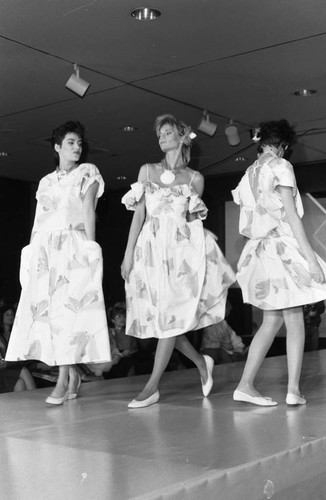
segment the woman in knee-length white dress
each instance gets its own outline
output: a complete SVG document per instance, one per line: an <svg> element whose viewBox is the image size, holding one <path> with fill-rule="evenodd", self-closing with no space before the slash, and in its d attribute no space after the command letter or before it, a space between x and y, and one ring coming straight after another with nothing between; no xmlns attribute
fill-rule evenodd
<svg viewBox="0 0 326 500"><path fill-rule="evenodd" d="M105 308L102 289L102 254L100 246L95 242L95 210L98 198L102 195L104 187L103 179L95 165L85 163L79 164L85 142L84 127L78 122L67 122L54 130L52 139L58 165L56 170L42 178L39 184L36 196L37 206L30 244L22 250L20 277L22 286L22 290L6 356L8 361L38 359L51 366L59 366L59 375L57 383L51 395L45 401L50 404L62 404L67 400L76 398L81 381L75 366L78 363L102 362L111 360Z"/></svg>
<svg viewBox="0 0 326 500"><path fill-rule="evenodd" d="M207 210L201 198L204 186L203 176L188 167L191 140L187 126L169 114L157 118L155 127L165 159L156 164L146 164L140 169L138 181L122 199L127 208L135 211L130 230L128 242L122 269L122 275L126 281L127 315L126 333L140 338L156 337L158 341L153 371L143 391L129 404L130 408L144 407L157 402L159 398L158 384L175 347L194 362L200 372L204 396L208 395L212 386L213 359L198 353L186 338L185 333L220 321L224 318L227 289L235 280L233 272L218 247L212 234L204 230L202 221L206 216Z"/></svg>
<svg viewBox="0 0 326 500"><path fill-rule="evenodd" d="M261 123L259 139L259 155L254 164L248 168L238 186L233 192L234 201L240 205L240 216L239 229L241 234L248 238L239 260L237 278L242 291L244 301L263 310L263 323L254 337L250 347L246 365L240 382L233 396L235 400L266 406L277 405L275 401L262 396L254 387L254 380L265 356L283 322L285 322L287 334L288 382L286 402L290 405L305 404L306 400L300 393L299 385L304 345L304 326L302 306L311 303L326 299L326 287L325 283L326 265L311 248L302 224L303 208L292 165L282 157L285 151L295 138L295 132L286 120Z"/></svg>

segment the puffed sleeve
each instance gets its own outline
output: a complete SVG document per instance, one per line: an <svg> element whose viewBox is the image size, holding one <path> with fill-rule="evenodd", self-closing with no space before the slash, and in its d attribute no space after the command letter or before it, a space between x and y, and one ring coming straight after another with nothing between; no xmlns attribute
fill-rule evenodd
<svg viewBox="0 0 326 500"><path fill-rule="evenodd" d="M91 185L95 182L98 182L97 198L101 197L104 191L104 181L98 169L95 165L91 164L82 164L79 166L80 170L80 192L83 197L85 195L90 185Z"/></svg>
<svg viewBox="0 0 326 500"><path fill-rule="evenodd" d="M296 194L297 187L294 172L291 163L286 160L282 158L278 158L273 160L270 164L274 177L273 185L274 189L279 185L293 188L294 194Z"/></svg>
<svg viewBox="0 0 326 500"><path fill-rule="evenodd" d="M204 220L207 218L208 210L206 206L202 200L197 193L192 192L190 195L189 204L189 213L193 214L194 213L198 213L198 218L202 220Z"/></svg>
<svg viewBox="0 0 326 500"><path fill-rule="evenodd" d="M239 186L237 186L233 191L232 189L231 193L233 197L234 202L238 205L240 205L240 203L241 203L239 190L240 190Z"/></svg>
<svg viewBox="0 0 326 500"><path fill-rule="evenodd" d="M278 186L292 187L292 189L296 207L299 216L302 218L304 211L302 202L300 194L298 190L292 164L284 159L276 159L271 162L270 166L272 170L274 178L273 181L273 190Z"/></svg>
<svg viewBox="0 0 326 500"><path fill-rule="evenodd" d="M143 182L136 182L131 185L131 189L122 197L121 203L125 205L127 210L135 211L135 209L138 203L142 197L144 193L145 189L145 186Z"/></svg>

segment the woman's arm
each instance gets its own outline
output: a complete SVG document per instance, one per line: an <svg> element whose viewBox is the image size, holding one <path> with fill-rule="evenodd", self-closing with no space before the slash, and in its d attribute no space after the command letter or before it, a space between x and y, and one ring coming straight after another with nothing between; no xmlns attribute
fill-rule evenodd
<svg viewBox="0 0 326 500"><path fill-rule="evenodd" d="M204 179L203 175L199 172L196 172L193 181L192 185L196 192L200 197L202 197L204 190ZM187 220L188 222L192 222L194 220L198 217L198 213L188 213L187 216Z"/></svg>
<svg viewBox="0 0 326 500"><path fill-rule="evenodd" d="M279 186L275 189L279 192L282 199L288 223L290 224L292 231L298 243L300 248L308 262L310 273L314 280L319 283L324 283L325 279L323 271L318 263L316 256L309 242L302 223L301 219L298 215L295 204L292 187L283 186Z"/></svg>
<svg viewBox="0 0 326 500"><path fill-rule="evenodd" d="M96 196L98 189L99 185L97 181L94 181L89 187L83 199L82 211L83 215L83 219L85 228L86 238L88 240L95 241L95 231L96 215L95 211L96 205Z"/></svg>
<svg viewBox="0 0 326 500"><path fill-rule="evenodd" d="M129 232L127 244L123 262L121 266L121 274L123 279L128 280L130 272L132 268L133 258L134 249L140 232L142 228L145 218L146 213L145 202L145 196L143 195L136 207L132 220ZM143 182L146 180L147 174L145 171L146 166L142 166L139 173L138 178L138 182Z"/></svg>

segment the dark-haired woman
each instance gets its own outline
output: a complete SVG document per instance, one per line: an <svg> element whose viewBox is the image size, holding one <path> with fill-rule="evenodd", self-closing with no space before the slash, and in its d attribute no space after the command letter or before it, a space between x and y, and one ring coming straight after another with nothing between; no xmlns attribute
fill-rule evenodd
<svg viewBox="0 0 326 500"><path fill-rule="evenodd" d="M204 187L204 178L200 173L189 168L191 139L189 127L170 114L157 117L155 129L160 147L165 156L160 163L142 165L137 181L122 200L127 208L135 211L131 226L124 260L122 266L122 276L126 280L127 314L126 334L143 339L158 338L153 371L142 392L129 404L129 408L137 408L151 405L159 400L159 382L175 347L197 365L200 374L204 396L208 396L213 384L212 373L214 362L212 358L202 355L195 350L184 334L191 330L195 330L220 321L224 318L227 289L234 282L234 274L218 247L211 233L204 232L202 219L206 218L207 210L201 198Z"/></svg>
<svg viewBox="0 0 326 500"><path fill-rule="evenodd" d="M6 356L6 360L17 360L38 359L51 366L59 366L59 374L57 383L51 395L46 399L46 403L58 405L77 397L80 381L75 365L79 363L88 363L110 361L110 352L108 332L102 288L102 254L100 246L95 242L95 211L98 198L103 194L104 182L97 168L90 163L79 163L86 146L84 127L78 122L66 122L53 131L52 140L57 166L55 171L47 175L40 181L36 195L37 206L30 244L22 250L21 269L20 274L22 291Z"/></svg>
<svg viewBox="0 0 326 500"><path fill-rule="evenodd" d="M240 205L239 232L248 239L239 260L237 278L242 291L244 302L249 303L263 310L263 322L252 341L244 371L239 384L233 395L234 400L251 403L262 406L273 406L278 404L270 398L263 397L254 387L255 377L281 325L285 322L287 338L288 382L286 401L287 405L301 405L306 403L306 399L301 395L299 385L305 337L302 305L326 299L326 287L325 283L326 265L314 252L308 240L302 223L303 209L301 198L297 188L293 167L283 156L286 150L295 141L295 132L286 120L279 120L260 124L258 158L248 169L233 193L234 201Z"/></svg>

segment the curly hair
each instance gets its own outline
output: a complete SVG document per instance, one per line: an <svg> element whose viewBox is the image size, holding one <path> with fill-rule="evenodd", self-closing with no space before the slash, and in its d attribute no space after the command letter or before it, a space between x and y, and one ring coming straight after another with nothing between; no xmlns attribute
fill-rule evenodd
<svg viewBox="0 0 326 500"><path fill-rule="evenodd" d="M282 120L275 121L263 122L259 125L260 129L258 134L259 142L258 151L262 153L262 147L266 145L276 146L277 147L281 146L288 147L296 142L296 135L293 125L292 127L286 119L280 119Z"/></svg>
<svg viewBox="0 0 326 500"><path fill-rule="evenodd" d="M190 150L192 145L192 141L189 135L191 131L191 127L186 124L186 123L182 121L177 119L174 115L170 114L165 114L157 117L154 124L154 130L158 137L161 128L166 124L176 128L180 136L185 136L184 141L182 147L182 159L184 163L188 164L190 161Z"/></svg>
<svg viewBox="0 0 326 500"><path fill-rule="evenodd" d="M70 133L74 133L79 136L82 141L82 153L78 163L83 163L87 157L88 149L88 145L87 141L85 137L85 129L83 125L78 121L68 121L59 126L53 130L52 135L51 142L53 150L55 145L56 144L61 146L64 139L66 135ZM60 164L59 163L59 157L58 152L54 151L56 165Z"/></svg>

